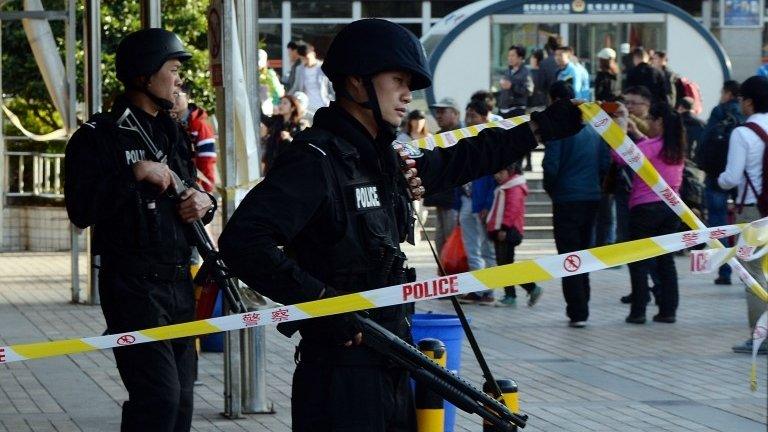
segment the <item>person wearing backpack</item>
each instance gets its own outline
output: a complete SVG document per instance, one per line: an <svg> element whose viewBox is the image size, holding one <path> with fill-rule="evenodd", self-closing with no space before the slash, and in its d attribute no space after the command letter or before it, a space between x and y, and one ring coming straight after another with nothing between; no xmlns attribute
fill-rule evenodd
<svg viewBox="0 0 768 432"><path fill-rule="evenodd" d="M721 226L727 224L728 209L727 204L729 197L733 194L733 190L726 190L719 187L717 178L725 169L728 150L728 143L732 130L745 121L738 101L740 85L737 81L730 80L725 82L721 91L720 103L713 108L699 140L699 144L694 155L694 159L699 168L705 172L704 192L708 226ZM729 265L725 264L719 268L718 276L713 282L718 285L731 285L731 269Z"/></svg>
<svg viewBox="0 0 768 432"><path fill-rule="evenodd" d="M735 128L730 136L726 167L718 178L718 185L725 190L738 187L737 204L737 223L753 222L766 214L766 207L768 188L764 187L764 160L765 148L768 143L768 77L754 76L745 81L740 88L740 105L742 113L748 118L744 126ZM766 306L750 289L746 287L747 315L750 328L749 332L750 338L743 343L732 347L733 351L739 353L752 353L752 331ZM762 269L762 260L743 261L744 266L760 285L766 288L766 281ZM764 343L760 348L759 353L766 354L766 348Z"/></svg>

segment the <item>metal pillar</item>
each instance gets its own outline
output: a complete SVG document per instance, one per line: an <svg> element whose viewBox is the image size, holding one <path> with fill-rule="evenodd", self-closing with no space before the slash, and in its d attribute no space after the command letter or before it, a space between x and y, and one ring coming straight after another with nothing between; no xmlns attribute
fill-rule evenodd
<svg viewBox="0 0 768 432"><path fill-rule="evenodd" d="M84 11L84 23L83 28L84 32L85 76L85 97L86 111L88 116L100 111L102 107L101 39L101 15L100 10L101 0L86 0Z"/></svg>
<svg viewBox="0 0 768 432"><path fill-rule="evenodd" d="M76 115L77 106L76 85L76 63L75 54L77 49L76 32L76 4L75 0L67 0L67 17L65 23L66 33L65 40L66 52L65 63L68 92L68 107L66 119L64 119L64 123L68 136L71 136L77 128Z"/></svg>
<svg viewBox="0 0 768 432"><path fill-rule="evenodd" d="M713 11L712 4L712 0L702 0L702 23L704 27L708 30L712 31L712 17Z"/></svg>
<svg viewBox="0 0 768 432"><path fill-rule="evenodd" d="M274 413L272 404L268 402L266 394L266 331L262 326L245 330L241 342L242 390L242 409L244 413ZM248 0L238 0L237 4L238 20L238 32L243 62L246 91L251 108L251 113L254 126L260 123L259 79L258 56L259 49L258 44L259 39L258 26L258 9L255 2ZM258 133L255 138L259 139Z"/></svg>
<svg viewBox="0 0 768 432"><path fill-rule="evenodd" d="M76 43L76 22L75 13L76 9L75 0L67 0L67 5L65 21L65 64L67 84L67 112L63 119L65 129L69 138L74 133L77 127L76 118L77 100L76 89L76 71L75 52L77 48ZM79 242L80 234L75 226L71 224L71 258L72 302L79 303L84 300L82 294L82 288L80 287L79 262Z"/></svg>
<svg viewBox="0 0 768 432"><path fill-rule="evenodd" d="M141 0L140 5L141 24L142 28L156 28L161 27L161 0Z"/></svg>
<svg viewBox="0 0 768 432"><path fill-rule="evenodd" d="M86 0L83 17L84 50L85 64L85 85L84 94L86 111L88 117L102 110L102 81L101 58L101 14L100 10L101 0ZM93 305L100 304L98 285L100 259L100 255L93 255L94 248L92 234L93 228L88 228L85 232L86 236L88 267L89 274L87 290L88 294L87 303Z"/></svg>
<svg viewBox="0 0 768 432"><path fill-rule="evenodd" d="M431 1L422 1L422 22L421 24L422 28L422 35L427 34L431 27Z"/></svg>
<svg viewBox="0 0 768 432"><path fill-rule="evenodd" d="M287 46L290 41L293 40L291 32L292 32L291 21L291 6L290 1L284 1L281 3L282 17L281 27L282 55L283 75L287 80L293 63L288 54ZM290 89L286 89L287 93Z"/></svg>
<svg viewBox="0 0 768 432"><path fill-rule="evenodd" d="M222 210L224 225L232 215L236 206L234 188L237 184L234 113L234 97L235 83L232 68L234 61L233 19L235 11L234 0L211 0L211 9L218 9L217 20L218 29L211 28L214 24L209 13L209 30L211 34L210 40L215 40L218 44L216 51L220 57L221 84L216 87L217 114L219 127L219 141L222 181L224 188L222 194ZM223 415L229 418L242 418L240 344L243 331L226 332L224 339L224 410ZM223 314L230 313L225 304Z"/></svg>

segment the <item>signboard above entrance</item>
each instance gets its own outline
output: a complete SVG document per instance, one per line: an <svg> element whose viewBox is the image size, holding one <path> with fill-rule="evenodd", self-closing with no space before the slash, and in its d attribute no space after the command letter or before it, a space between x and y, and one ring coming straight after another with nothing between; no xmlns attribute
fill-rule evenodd
<svg viewBox="0 0 768 432"><path fill-rule="evenodd" d="M587 0L543 0L541 1L531 1L511 8L508 13L535 15L548 14L546 15L557 14L628 14L653 12L649 8L631 1Z"/></svg>

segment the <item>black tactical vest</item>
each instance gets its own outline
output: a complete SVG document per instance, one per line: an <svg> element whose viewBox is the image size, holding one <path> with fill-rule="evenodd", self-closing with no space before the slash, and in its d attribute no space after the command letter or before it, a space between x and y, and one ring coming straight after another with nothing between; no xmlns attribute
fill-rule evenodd
<svg viewBox="0 0 768 432"><path fill-rule="evenodd" d="M286 247L286 253L298 262L303 269L335 289L344 292L358 292L406 282L412 279L412 270L404 268L405 258L398 244L407 237L409 226L408 221L412 216L410 201L400 179L385 175L379 170L371 169L377 163L363 162L357 149L346 141L316 127L299 135L291 145L309 146L308 151L320 153L325 177L331 181L332 189L329 194L331 203L328 211L332 212L336 227L322 227L332 232L333 241L297 242ZM410 327L406 306L391 306L369 311L373 319L406 340L410 340ZM310 323L301 329L303 339L322 339L322 330L318 328L317 323Z"/></svg>
<svg viewBox="0 0 768 432"><path fill-rule="evenodd" d="M95 253L100 254L108 261L115 262L170 264L183 264L189 262L190 246L188 239L188 228L177 215L177 201L167 193L159 194L147 190L139 184L126 206L125 211L119 213L114 220L102 221L94 226ZM115 166L122 169L142 160L152 160L149 152L145 147L132 133L121 130L116 124L117 113L96 113L89 119L87 127L93 127L97 133L98 141L95 145L108 146L114 148ZM186 148L178 143L179 136L168 136L159 133L154 144L167 152L170 166L182 179L190 178L191 161Z"/></svg>

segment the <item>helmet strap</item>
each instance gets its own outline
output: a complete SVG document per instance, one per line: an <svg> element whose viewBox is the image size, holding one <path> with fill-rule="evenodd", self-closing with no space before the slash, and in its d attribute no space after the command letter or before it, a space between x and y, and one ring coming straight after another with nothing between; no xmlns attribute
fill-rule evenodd
<svg viewBox="0 0 768 432"><path fill-rule="evenodd" d="M149 80L147 76L144 80L143 85L136 85L134 81L130 81L129 87L134 90L138 91L145 94L161 111L168 111L172 109L175 103L159 97L153 94L148 88L149 84ZM148 75L151 76L152 74Z"/></svg>
<svg viewBox="0 0 768 432"><path fill-rule="evenodd" d="M156 104L158 108L162 111L168 111L172 109L174 105L174 103L165 99L159 97L150 92L145 86L141 91L154 103Z"/></svg>
<svg viewBox="0 0 768 432"><path fill-rule="evenodd" d="M383 118L377 94L372 81L372 76L365 76L363 79L363 85L368 95L368 101L364 107L372 110L374 118L379 130L378 138L380 137L390 141L385 144L389 145L396 135L396 127L386 122Z"/></svg>

